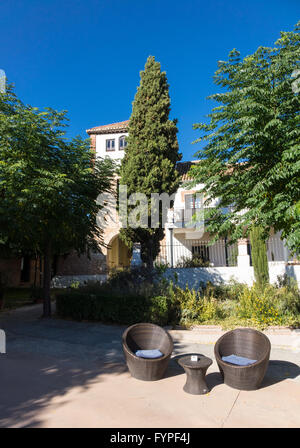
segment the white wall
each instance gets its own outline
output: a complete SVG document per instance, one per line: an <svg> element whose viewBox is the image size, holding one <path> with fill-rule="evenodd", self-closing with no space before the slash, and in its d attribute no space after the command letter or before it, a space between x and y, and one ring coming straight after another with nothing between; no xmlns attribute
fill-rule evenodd
<svg viewBox="0 0 300 448"><path fill-rule="evenodd" d="M96 135L96 153L97 157L99 157L103 158L108 157L114 160L121 159L124 157L124 150L119 150L119 138L124 135L128 137L128 133L122 133L100 134ZM115 151L106 151L106 140L109 139L115 139Z"/></svg>
<svg viewBox="0 0 300 448"><path fill-rule="evenodd" d="M181 194L184 192L188 194L191 194L191 191L198 191L204 187L204 184L197 184L190 189L182 187L180 187L177 191L175 195L174 206L175 209L178 208L180 209L185 207L184 194Z"/></svg>
<svg viewBox="0 0 300 448"><path fill-rule="evenodd" d="M174 276L175 272L178 280L178 286L185 288L187 284L188 287L198 289L201 282L205 283L209 281L215 284L227 283L233 278L239 282L247 284L251 286L254 280L254 276L253 267L248 267L246 270L239 267L222 267L214 268L210 267L208 268L193 268L167 269L164 274L165 278L174 281L175 277ZM296 279L300 289L300 265L287 265L284 263L269 262L269 266L270 282L274 284L278 281L277 277L283 275L284 273ZM52 287L68 287L73 283L78 281L82 284L89 282L96 282L103 283L106 279L106 275L100 275L58 276L52 279Z"/></svg>
<svg viewBox="0 0 300 448"><path fill-rule="evenodd" d="M52 279L51 283L51 287L54 288L67 288L71 286L73 284L78 282L82 286L87 284L90 283L100 283L98 284L104 283L107 279L107 275L105 274L98 274L93 275L74 275L56 276Z"/></svg>
<svg viewBox="0 0 300 448"><path fill-rule="evenodd" d="M251 286L254 280L254 276L253 267L249 267L244 269L239 267L224 267L212 268L208 268L195 268L173 269L167 269L164 275L167 278L174 281L174 274L175 272L178 279L178 286L185 288L186 284L188 287L197 289L202 282L206 283L209 281L215 284L228 283L233 278L239 282L247 284ZM287 265L284 263L274 263L270 262L269 267L270 283L276 284L278 275L282 276L284 273L296 279L299 287L300 287L300 265Z"/></svg>

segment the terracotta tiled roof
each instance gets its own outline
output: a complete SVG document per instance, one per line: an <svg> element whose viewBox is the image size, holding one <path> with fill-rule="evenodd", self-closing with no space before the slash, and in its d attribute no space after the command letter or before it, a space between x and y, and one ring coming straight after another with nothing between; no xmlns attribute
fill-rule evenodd
<svg viewBox="0 0 300 448"><path fill-rule="evenodd" d="M189 171L193 164L194 165L196 164L200 161L189 161L185 162L177 162L176 167L177 170L182 179L182 181L186 181L191 180L191 178L188 173L189 173Z"/></svg>
<svg viewBox="0 0 300 448"><path fill-rule="evenodd" d="M124 121L105 125L97 126L85 131L89 134L100 134L111 133L112 131L117 132L124 132L128 131L129 120ZM189 161L185 162L179 162L176 164L176 168L182 178L183 181L187 181L191 179L188 173L192 165L197 163L200 161Z"/></svg>
<svg viewBox="0 0 300 448"><path fill-rule="evenodd" d="M99 126L94 127L87 130L85 131L89 134L95 134L110 133L111 131L120 132L124 132L128 130L129 119L121 122L115 123Z"/></svg>

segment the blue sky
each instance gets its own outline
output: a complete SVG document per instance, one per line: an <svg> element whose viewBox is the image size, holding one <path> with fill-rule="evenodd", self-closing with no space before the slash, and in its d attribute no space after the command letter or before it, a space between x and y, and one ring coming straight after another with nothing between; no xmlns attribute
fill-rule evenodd
<svg viewBox="0 0 300 448"><path fill-rule="evenodd" d="M191 128L193 124L204 120L213 104L205 98L218 90L212 79L218 60L226 60L229 51L236 47L244 57L253 52L261 45L270 46L279 36L279 32L291 30L300 18L300 0L290 0L105 0L0 0L0 68L5 70L9 81L14 83L17 95L26 103L42 108L48 106L60 110L67 110L70 121L68 136L85 135L85 130L90 127L125 120L130 117L134 97L139 81L139 72L143 69L148 56L153 55L167 73L172 107L170 118L178 118L178 138L183 160L192 160L194 154L201 146L192 144L199 134Z"/></svg>

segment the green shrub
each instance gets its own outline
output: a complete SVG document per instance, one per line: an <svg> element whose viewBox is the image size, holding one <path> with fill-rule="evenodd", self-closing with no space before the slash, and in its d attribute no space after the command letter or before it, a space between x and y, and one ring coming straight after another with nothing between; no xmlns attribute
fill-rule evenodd
<svg viewBox="0 0 300 448"><path fill-rule="evenodd" d="M90 294L79 292L67 292L56 295L56 309L57 315L63 318L70 318L76 320L99 321L109 323L115 323L129 325L134 323L147 321L155 323L159 325L167 325L169 321L171 305L169 298L162 296L156 296L149 298L132 294L124 295L108 295Z"/></svg>
<svg viewBox="0 0 300 448"><path fill-rule="evenodd" d="M208 285L209 289L205 291L206 295L209 295L209 292L212 291L212 295L218 299L218 300L225 301L238 301L240 295L244 289L245 285L236 281L232 279L228 284L222 285L215 285L217 286Z"/></svg>
<svg viewBox="0 0 300 448"><path fill-rule="evenodd" d="M244 291L240 295L239 303L237 309L238 316L244 318L250 318L257 326L266 327L272 325L292 325L298 321L299 323L300 300L299 291L291 289L287 287L276 288L274 285L267 285L263 291L255 284L252 288L244 287Z"/></svg>
<svg viewBox="0 0 300 448"><path fill-rule="evenodd" d="M157 296L150 299L149 308L146 314L147 314L147 320L150 322L156 323L158 325L164 326L168 324L169 322L170 300L170 299L165 296Z"/></svg>
<svg viewBox="0 0 300 448"><path fill-rule="evenodd" d="M118 296L111 294L89 294L78 291L74 292L67 292L56 295L56 311L58 315L63 318L70 318L76 320L100 321L110 323L129 324L137 322L141 322L145 320L147 308L147 304L144 297L134 295Z"/></svg>
<svg viewBox="0 0 300 448"><path fill-rule="evenodd" d="M252 260L254 271L255 280L259 288L263 288L269 281L269 272L267 255L266 238L266 233L264 229L260 226L256 226L251 229L250 234Z"/></svg>
<svg viewBox="0 0 300 448"><path fill-rule="evenodd" d="M142 266L131 268L126 268L119 270L113 271L111 272L108 280L104 286L106 288L124 292L142 289L144 290L148 288L152 289L153 285L154 285L161 280L162 271L158 268L150 271L150 270Z"/></svg>
<svg viewBox="0 0 300 448"><path fill-rule="evenodd" d="M216 319L220 319L224 314L222 310L222 306L217 299L211 296L207 296L203 295L198 291L188 289L188 287L184 290L178 287L176 287L174 291L175 301L172 303L176 304L178 310L179 307L180 313L179 320L181 324L187 324L192 322L197 323L201 323Z"/></svg>
<svg viewBox="0 0 300 448"><path fill-rule="evenodd" d="M128 325L140 322L151 322L162 326L179 324L183 325L200 324L220 324L224 327L247 325L263 328L272 325L300 325L300 295L297 283L286 279L275 286L269 284L263 289L255 285L251 287L234 281L226 285L213 285L209 283L202 285L198 291L181 288L165 279L156 278L153 283L139 279L132 278L132 274L122 273L121 276L114 277L115 287L109 282L102 285L89 284L75 289L70 288L57 294L57 313L59 317L80 320L95 321Z"/></svg>
<svg viewBox="0 0 300 448"><path fill-rule="evenodd" d="M240 298L239 303L237 310L240 317L245 318L249 318L253 321L260 326L265 326L277 324L281 324L282 320L280 315L277 309L275 304L271 302L268 293L258 291L256 285L251 288L245 287L243 292L240 294Z"/></svg>
<svg viewBox="0 0 300 448"><path fill-rule="evenodd" d="M210 264L209 261L205 260L198 254L193 254L192 257L182 256L180 260L177 262L176 267L179 268L185 268L204 267L209 267Z"/></svg>

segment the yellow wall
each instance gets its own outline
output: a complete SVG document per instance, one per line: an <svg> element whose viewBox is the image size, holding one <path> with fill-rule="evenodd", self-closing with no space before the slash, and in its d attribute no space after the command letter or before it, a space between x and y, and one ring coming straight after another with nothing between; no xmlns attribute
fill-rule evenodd
<svg viewBox="0 0 300 448"><path fill-rule="evenodd" d="M110 247L107 252L107 265L109 270L119 268L126 267L130 267L131 255L129 250L127 247L119 237L120 236L116 236L110 243Z"/></svg>

